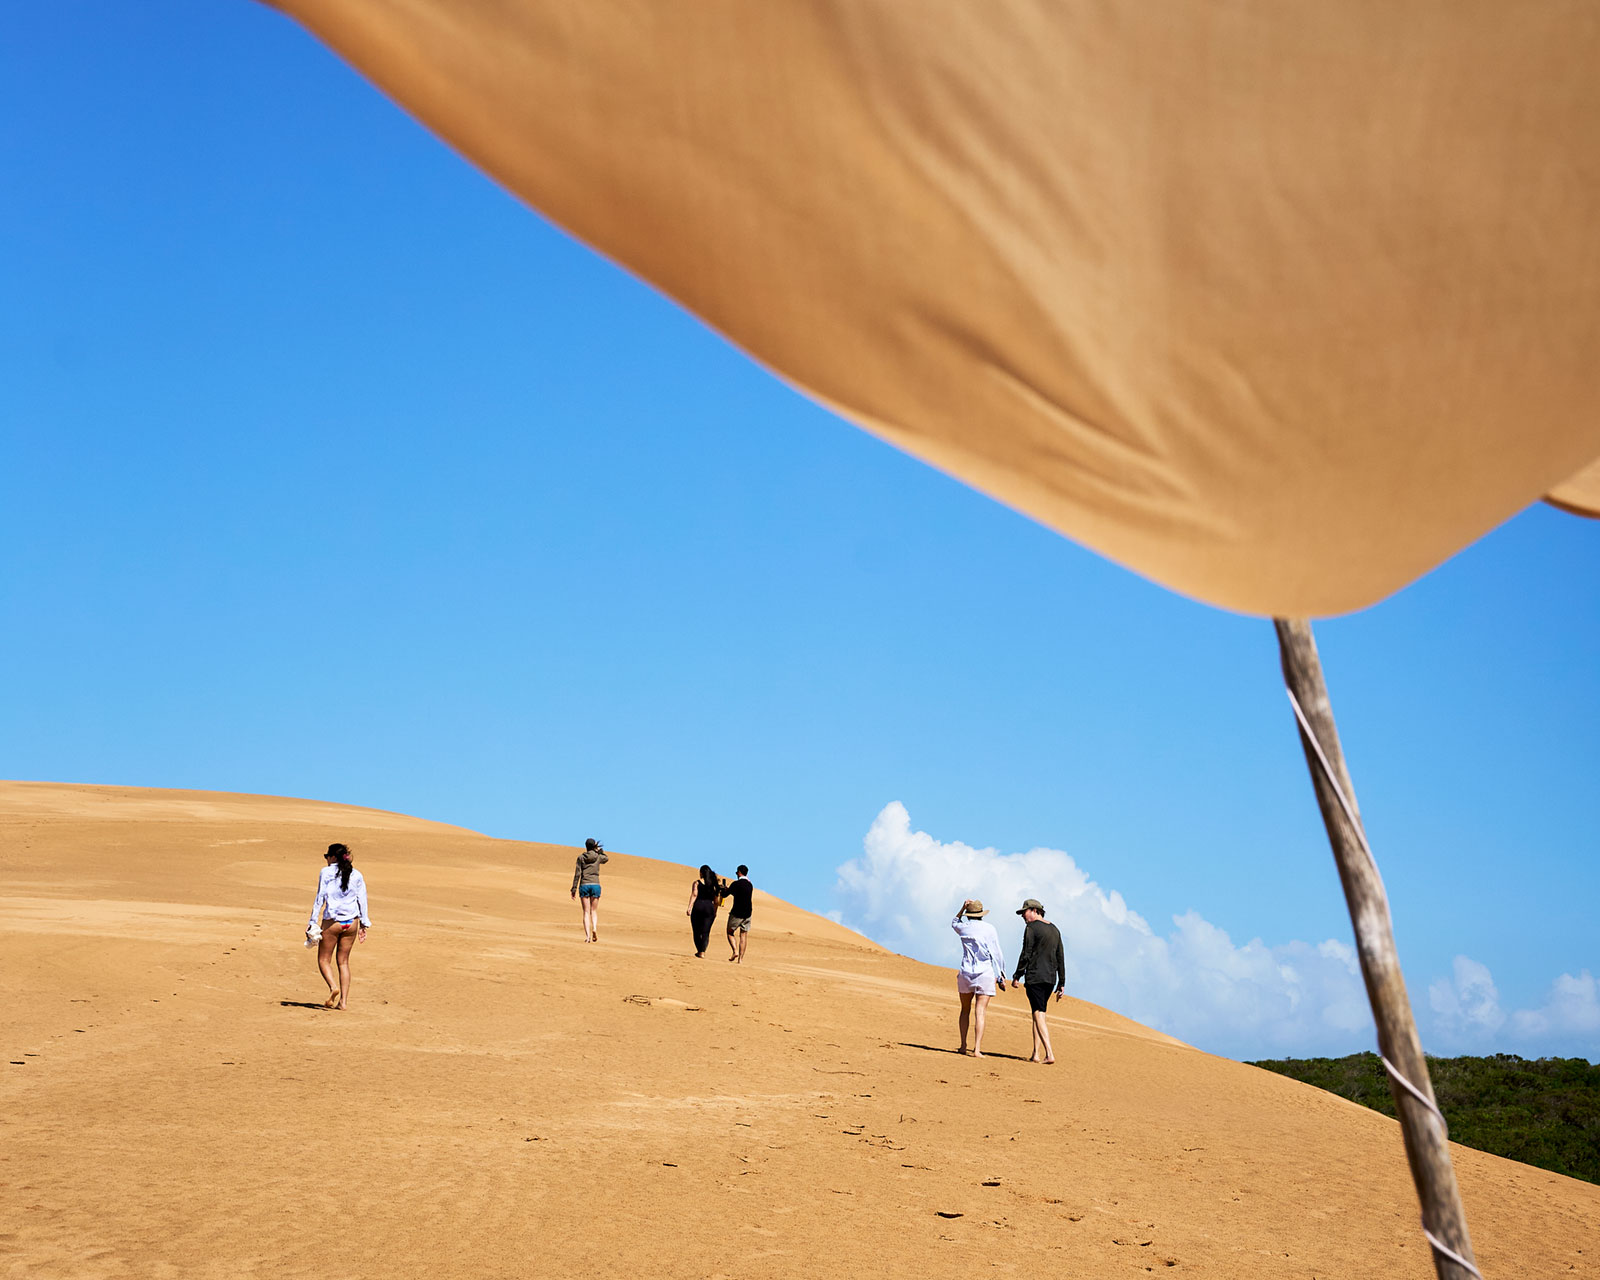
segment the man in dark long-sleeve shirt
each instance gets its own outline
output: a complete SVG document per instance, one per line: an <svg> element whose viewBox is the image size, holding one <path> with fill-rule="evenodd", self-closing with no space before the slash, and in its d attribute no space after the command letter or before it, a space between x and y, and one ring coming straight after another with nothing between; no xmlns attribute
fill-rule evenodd
<svg viewBox="0 0 1600 1280"><path fill-rule="evenodd" d="M1065 968L1063 943L1058 928L1044 919L1045 911L1039 900L1029 898L1017 912L1026 922L1021 952L1013 981L1024 986L1030 1003L1033 1033L1031 1062L1039 1062L1041 1046L1045 1065L1055 1061L1046 1023L1046 1011L1052 989L1058 1002L1065 986Z"/></svg>

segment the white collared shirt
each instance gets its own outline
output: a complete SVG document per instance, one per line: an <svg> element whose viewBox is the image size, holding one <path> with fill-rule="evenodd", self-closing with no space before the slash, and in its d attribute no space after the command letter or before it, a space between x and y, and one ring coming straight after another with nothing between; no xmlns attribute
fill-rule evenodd
<svg viewBox="0 0 1600 1280"><path fill-rule="evenodd" d="M951 925L962 943L963 953L959 973L968 979L993 978L1004 981L1005 965L997 930L985 920L967 920L963 913L959 913Z"/></svg>
<svg viewBox="0 0 1600 1280"><path fill-rule="evenodd" d="M341 888L338 866L330 865L321 870L316 894L311 911L310 927L315 928L325 915L337 922L359 921L363 927L371 927L364 879L360 870L352 869L348 889Z"/></svg>

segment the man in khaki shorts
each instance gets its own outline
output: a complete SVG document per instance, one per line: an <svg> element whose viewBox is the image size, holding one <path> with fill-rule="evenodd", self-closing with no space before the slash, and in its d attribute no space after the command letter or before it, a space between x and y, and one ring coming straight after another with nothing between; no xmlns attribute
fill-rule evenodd
<svg viewBox="0 0 1600 1280"><path fill-rule="evenodd" d="M726 923L726 931L731 953L729 962L742 963L745 953L751 921L753 893L753 884L748 878L748 866L740 865L737 869L737 878L729 883L723 894L723 898L733 900Z"/></svg>

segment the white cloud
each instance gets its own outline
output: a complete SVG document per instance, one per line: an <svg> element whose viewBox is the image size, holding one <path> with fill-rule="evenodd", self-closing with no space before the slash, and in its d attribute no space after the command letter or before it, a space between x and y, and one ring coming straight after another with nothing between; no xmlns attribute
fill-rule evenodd
<svg viewBox="0 0 1600 1280"><path fill-rule="evenodd" d="M1485 965L1460 954L1454 960L1452 977L1436 979L1429 987L1430 1004L1436 1016L1430 1047L1453 1052L1518 1052L1526 1056L1579 1056L1600 1060L1600 984L1587 968L1575 976L1564 972L1553 981L1540 1007L1512 1010L1508 1015L1502 1008L1492 975Z"/></svg>
<svg viewBox="0 0 1600 1280"><path fill-rule="evenodd" d="M862 855L838 867L833 919L889 947L929 962L954 966L960 953L948 923L963 898L980 897L990 906L1013 964L1022 926L1011 913L1026 896L1042 899L1066 941L1069 992L1211 1051L1242 1058L1337 1055L1374 1047L1373 1029L1355 952L1341 940L1237 943L1193 910L1172 918L1170 931L1158 932L1114 890L1103 888L1064 851L1044 847L1010 855L913 830L906 807L895 801L881 810L864 839ZM1600 983L1589 969L1555 978L1539 1007L1507 1010L1488 966L1460 954L1450 974L1428 985L1428 1015L1419 1009L1423 1040L1430 1053L1518 1052L1526 1056L1582 1056L1600 1060Z"/></svg>
<svg viewBox="0 0 1600 1280"><path fill-rule="evenodd" d="M1589 1041L1588 1052L1592 1054L1600 1043L1600 994L1595 977L1589 970L1583 970L1578 976L1562 973L1553 983L1543 1006L1538 1009L1517 1011L1512 1018L1518 1034L1533 1036L1588 1037Z"/></svg>
<svg viewBox="0 0 1600 1280"><path fill-rule="evenodd" d="M954 966L960 952L948 923L963 898L980 897L996 912L1004 945L1013 949L1020 943L1021 923L1011 914L1025 897L1041 898L1066 943L1069 992L1214 1052L1243 1057L1347 1053L1371 1046L1371 1023L1354 951L1337 940L1269 946L1257 938L1236 946L1225 932L1192 911L1172 918L1173 931L1160 934L1115 891L1102 888L1064 851L1041 847L1015 855L937 839L913 828L906 807L895 801L883 808L864 839L862 856L838 867L839 919L885 945L929 962Z"/></svg>
<svg viewBox="0 0 1600 1280"><path fill-rule="evenodd" d="M1500 1006L1498 992L1488 967L1463 955L1458 955L1453 962L1453 979L1439 978L1429 986L1429 1003L1436 1017L1435 1028L1448 1035L1469 1035L1497 1032L1507 1019Z"/></svg>

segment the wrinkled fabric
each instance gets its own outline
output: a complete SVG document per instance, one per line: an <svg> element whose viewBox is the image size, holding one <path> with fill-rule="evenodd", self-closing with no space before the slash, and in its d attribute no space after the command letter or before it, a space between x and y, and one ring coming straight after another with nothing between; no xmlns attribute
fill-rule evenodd
<svg viewBox="0 0 1600 1280"><path fill-rule="evenodd" d="M1074 539L1176 590L1240 612L1314 616L1359 609L1394 591L1546 493L1577 509L1600 510L1593 481L1574 480L1600 450L1600 8L1552 1L1182 0L1158 4L1074 0L278 0L427 125L557 223L674 297L771 369L856 423Z"/></svg>

